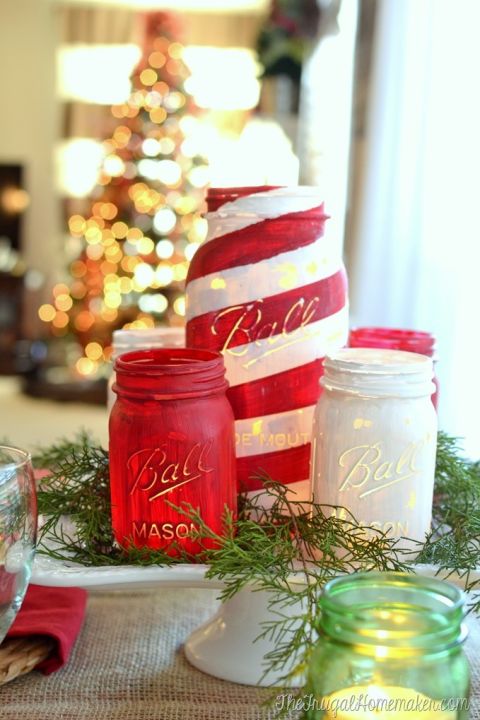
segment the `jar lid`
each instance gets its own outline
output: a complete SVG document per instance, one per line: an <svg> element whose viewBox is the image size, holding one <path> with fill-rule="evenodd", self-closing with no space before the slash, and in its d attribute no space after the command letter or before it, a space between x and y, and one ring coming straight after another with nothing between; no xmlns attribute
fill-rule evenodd
<svg viewBox="0 0 480 720"><path fill-rule="evenodd" d="M341 391L364 396L398 396L413 397L433 394L435 388L432 381L433 373L433 360L427 356L405 351L368 347L366 348L344 348L326 357L324 361L325 373L321 382L326 389Z"/></svg>
<svg viewBox="0 0 480 720"><path fill-rule="evenodd" d="M323 192L319 187L311 186L293 186L289 187L267 186L258 186L256 187L212 188L208 191L207 198L208 211L207 219L211 216L256 216L260 218L276 218L289 213L310 211L311 216L327 218L323 209Z"/></svg>

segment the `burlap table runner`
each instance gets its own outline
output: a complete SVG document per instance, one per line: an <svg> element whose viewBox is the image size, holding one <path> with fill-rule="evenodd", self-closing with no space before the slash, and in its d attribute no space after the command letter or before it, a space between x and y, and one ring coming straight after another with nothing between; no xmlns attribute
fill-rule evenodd
<svg viewBox="0 0 480 720"><path fill-rule="evenodd" d="M85 624L68 666L48 678L34 672L13 681L0 689L0 719L8 720L255 720L275 717L273 710L261 705L272 691L238 685L215 679L191 667L184 658L181 646L190 632L215 612L217 591L205 590L158 588L155 592L91 594ZM473 694L470 717L474 720L480 717L480 621L469 619L470 635L466 649L471 662L473 681Z"/></svg>

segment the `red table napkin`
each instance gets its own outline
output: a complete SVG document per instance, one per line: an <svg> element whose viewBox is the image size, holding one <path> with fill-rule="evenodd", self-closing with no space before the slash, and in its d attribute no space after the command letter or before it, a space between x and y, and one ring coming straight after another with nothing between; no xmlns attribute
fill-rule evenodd
<svg viewBox="0 0 480 720"><path fill-rule="evenodd" d="M53 588L34 585L29 585L24 601L11 628L7 634L7 638L37 635L51 637L55 642L54 649L49 657L37 665L35 669L39 670L47 675L57 670L66 663L80 631L84 617L87 594L85 590L74 588Z"/></svg>

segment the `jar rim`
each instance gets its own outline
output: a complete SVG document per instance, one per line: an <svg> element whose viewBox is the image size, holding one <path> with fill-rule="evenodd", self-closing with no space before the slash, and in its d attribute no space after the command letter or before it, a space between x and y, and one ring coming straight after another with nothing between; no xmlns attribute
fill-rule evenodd
<svg viewBox="0 0 480 720"><path fill-rule="evenodd" d="M433 359L425 355L405 351L380 348L353 348L344 348L324 358L324 374L320 382L327 391L336 391L361 397L421 397L430 395L434 392L433 377Z"/></svg>
<svg viewBox="0 0 480 720"><path fill-rule="evenodd" d="M295 186L263 186L223 188L211 188L208 192L206 200L208 209L206 216L210 220L218 216L222 217L255 216L268 218L272 216L281 221L283 215L301 212L304 219L329 219L324 210L324 193L321 187L304 185Z"/></svg>
<svg viewBox="0 0 480 720"><path fill-rule="evenodd" d="M422 576L413 573L372 571L337 577L325 584L319 603L321 611L320 625L326 633L341 641L372 649L380 647L388 648L393 655L397 649L401 653L412 651L438 651L463 642L466 636L466 630L462 622L465 615L465 594L453 584L436 578ZM409 630L408 619L420 621ZM371 592L371 602L367 601Z"/></svg>
<svg viewBox="0 0 480 720"><path fill-rule="evenodd" d="M397 349L365 347L343 348L325 357L324 366L326 370L330 369L336 371L346 372L359 375L363 374L390 375L394 374L405 375L433 372L431 359L422 354Z"/></svg>
<svg viewBox="0 0 480 720"><path fill-rule="evenodd" d="M271 185L259 185L257 186L226 186L224 187L216 186L208 188L207 193L207 199L211 197L215 198L230 195L237 196L239 197L248 194L260 192L265 192L285 186Z"/></svg>
<svg viewBox="0 0 480 720"><path fill-rule="evenodd" d="M223 356L220 352L193 348L175 347L173 348L154 348L129 352L121 355L115 361L116 381L113 386L113 391L120 395L134 399L165 399L201 397L226 391L228 384L225 375L225 366Z"/></svg>
<svg viewBox="0 0 480 720"><path fill-rule="evenodd" d="M432 333L424 331L401 328L393 328L378 326L365 326L350 329L349 347L379 347L410 351L433 356L436 350L436 338Z"/></svg>
<svg viewBox="0 0 480 720"><path fill-rule="evenodd" d="M281 194L290 195L288 194L297 195L317 196L322 194L320 186L312 185L260 185L256 186L243 186L221 187L212 187L207 190L207 201L209 197L220 197L230 195L240 197L247 195L256 195L269 194L273 191L277 191Z"/></svg>
<svg viewBox="0 0 480 720"><path fill-rule="evenodd" d="M137 374L153 376L176 375L189 375L203 372L207 370L213 370L217 368L222 377L225 371L223 357L219 352L194 348L175 348L163 347L147 349L136 350L122 354L116 359L114 369L118 372L132 374Z"/></svg>
<svg viewBox="0 0 480 720"><path fill-rule="evenodd" d="M19 469L30 464L32 459L30 452L17 447L4 444L0 445L0 456L2 453L9 454L11 456L9 460L4 462L0 459L0 466L8 467L9 469L13 467Z"/></svg>
<svg viewBox="0 0 480 720"><path fill-rule="evenodd" d="M336 577L328 581L323 588L323 598L325 602L330 602L330 596L336 593L346 592L345 585L352 582L366 586L373 584L382 584L386 587L396 588L402 585L423 590L437 594L446 598L445 608L446 612L453 612L464 606L465 600L465 593L457 587L453 583L433 577L424 576L417 574L398 571L373 571L369 572L360 572ZM338 609L338 603L333 606Z"/></svg>

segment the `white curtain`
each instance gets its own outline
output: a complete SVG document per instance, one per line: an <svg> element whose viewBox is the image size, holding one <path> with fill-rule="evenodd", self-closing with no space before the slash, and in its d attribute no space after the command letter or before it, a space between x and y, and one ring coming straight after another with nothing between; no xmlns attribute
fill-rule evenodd
<svg viewBox="0 0 480 720"><path fill-rule="evenodd" d="M375 41L361 204L357 219L351 278L352 318L354 324L417 328L435 333L439 344L437 373L440 380L440 426L464 439L464 448L471 457L480 457L480 100L480 1L468 0L379 0Z"/></svg>
<svg viewBox="0 0 480 720"><path fill-rule="evenodd" d="M318 0L322 12L317 42L302 71L298 143L301 183L319 186L322 190L327 212L331 217L327 226L330 237L335 238L340 252L342 248L347 202L350 147L352 116L352 95L358 8L358 0Z"/></svg>

